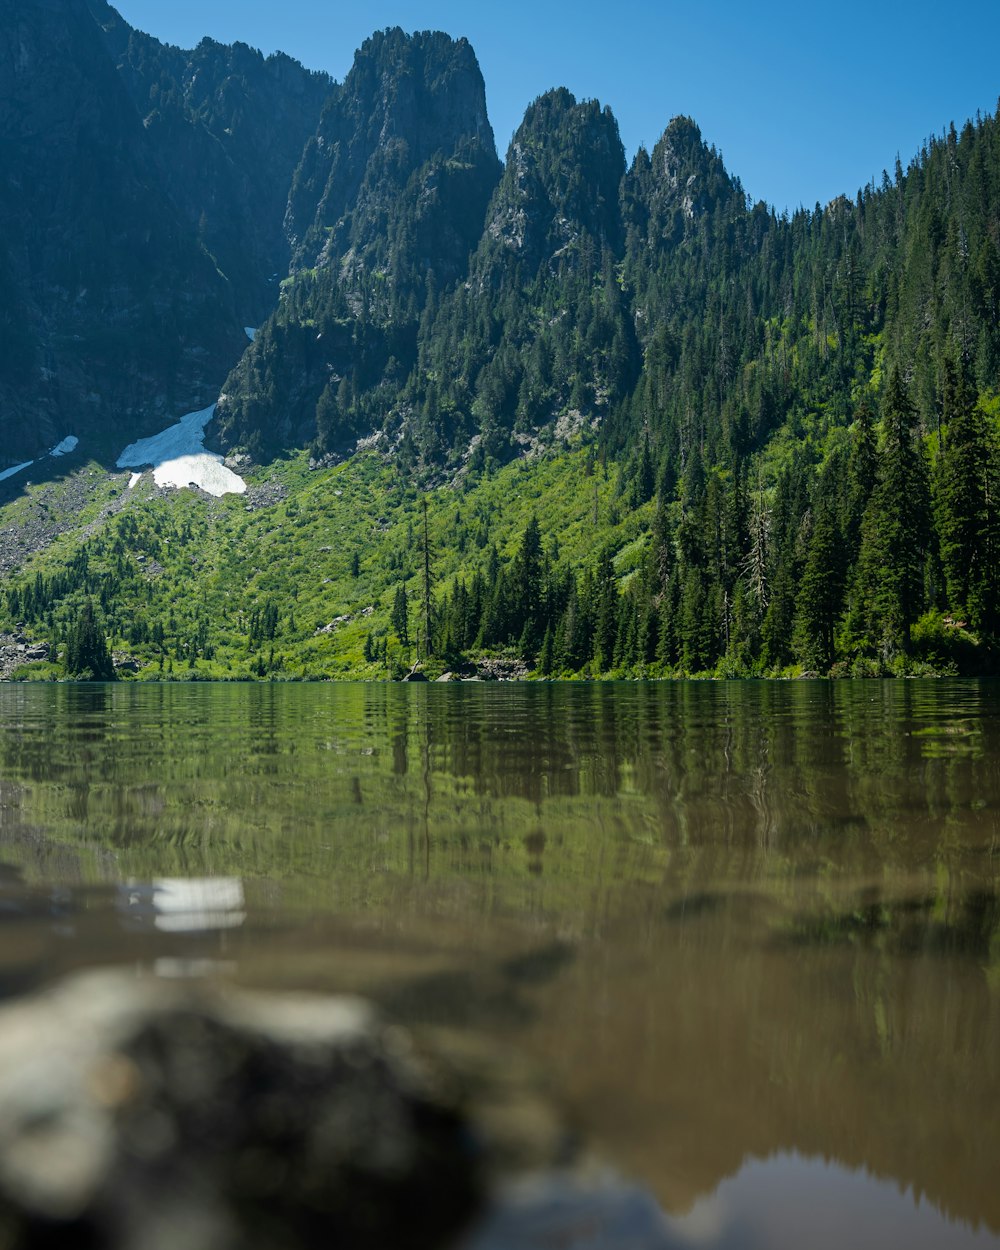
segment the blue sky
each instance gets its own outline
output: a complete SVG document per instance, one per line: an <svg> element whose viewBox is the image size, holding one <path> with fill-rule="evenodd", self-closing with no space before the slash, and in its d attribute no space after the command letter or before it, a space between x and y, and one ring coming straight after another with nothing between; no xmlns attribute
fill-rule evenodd
<svg viewBox="0 0 1000 1250"><path fill-rule="evenodd" d="M855 191L901 157L905 165L927 137L982 111L995 112L1000 89L1000 0L973 0L953 6L921 0L844 0L832 3L679 3L674 0L510 0L488 4L454 0L267 0L123 0L116 6L131 24L169 42L190 48L205 34L225 43L240 39L266 53L280 48L309 66L344 78L356 47L376 28L399 25L407 30L440 29L470 38L480 60L500 156L531 99L554 85L612 106L630 157L640 143L652 146L673 115L691 115L752 196L789 210Z"/></svg>

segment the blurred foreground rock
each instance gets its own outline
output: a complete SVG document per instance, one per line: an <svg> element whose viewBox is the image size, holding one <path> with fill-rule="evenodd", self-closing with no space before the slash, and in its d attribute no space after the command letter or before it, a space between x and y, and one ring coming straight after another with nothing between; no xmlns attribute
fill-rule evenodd
<svg viewBox="0 0 1000 1250"><path fill-rule="evenodd" d="M0 1248L107 1247L111 1250L224 1250L242 1248L441 1246L451 1241L477 1208L483 1196L487 1144L464 1113L465 1092L450 1066L421 1053L406 1032L385 1024L360 1000L254 994L98 972L0 1011Z"/></svg>

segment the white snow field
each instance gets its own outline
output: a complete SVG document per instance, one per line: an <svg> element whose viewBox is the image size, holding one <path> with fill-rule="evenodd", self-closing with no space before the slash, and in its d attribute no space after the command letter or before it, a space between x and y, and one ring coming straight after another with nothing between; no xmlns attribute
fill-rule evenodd
<svg viewBox="0 0 1000 1250"><path fill-rule="evenodd" d="M180 488L193 485L218 498L228 493L243 494L247 488L244 480L224 465L222 456L204 449L204 431L215 410L214 404L205 409L185 415L179 422L158 434L135 442L126 447L116 462L119 469L152 467L156 485Z"/></svg>
<svg viewBox="0 0 1000 1250"><path fill-rule="evenodd" d="M31 466L35 462L32 460L9 468L0 472L0 481L7 479L21 472Z"/></svg>
<svg viewBox="0 0 1000 1250"><path fill-rule="evenodd" d="M76 436L70 435L64 438L47 453L47 457L58 457L68 454L78 446L79 440ZM30 460L0 471L0 482L12 477L28 468L37 461Z"/></svg>

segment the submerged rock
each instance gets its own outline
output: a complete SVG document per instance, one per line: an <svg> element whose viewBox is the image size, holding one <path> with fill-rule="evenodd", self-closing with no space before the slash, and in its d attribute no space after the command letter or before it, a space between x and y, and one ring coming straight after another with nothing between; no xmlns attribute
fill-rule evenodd
<svg viewBox="0 0 1000 1250"><path fill-rule="evenodd" d="M460 1250L597 1250L679 1250L693 1243L672 1236L662 1211L650 1193L609 1173L590 1175L548 1172L521 1179L503 1188L483 1220L461 1245Z"/></svg>
<svg viewBox="0 0 1000 1250"><path fill-rule="evenodd" d="M386 1024L361 1000L254 994L138 979L117 973L91 973L0 1011L0 1246L100 1246L115 1250L224 1250L242 1248L441 1246L458 1234L482 1200L482 1147L463 1110L463 1094L447 1067L420 1050L405 1031Z"/></svg>

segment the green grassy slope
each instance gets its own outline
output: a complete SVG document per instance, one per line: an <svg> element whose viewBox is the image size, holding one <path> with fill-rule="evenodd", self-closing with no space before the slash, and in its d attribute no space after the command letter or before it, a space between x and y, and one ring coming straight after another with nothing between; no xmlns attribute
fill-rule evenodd
<svg viewBox="0 0 1000 1250"><path fill-rule="evenodd" d="M416 639L423 612L423 501L427 499L433 603L438 606L459 580L486 573L492 546L503 562L514 557L530 519L537 518L554 565L580 570L594 563L598 550L616 551L615 571L624 584L642 559L652 515L650 503L628 512L616 503L616 473L595 461L592 449L577 445L512 463L487 478L474 475L422 492L376 452L363 452L332 468L310 471L305 453L251 472L248 495L211 499L193 490L155 491L148 476L130 493L126 475L108 475L91 463L61 483L33 487L0 508L0 531L38 528L38 517L51 516L61 535L25 560L0 583L0 631L23 627L30 638L61 644L87 598L99 607L110 646L119 658L134 658L118 675L146 679L378 679L406 672L417 658ZM410 603L410 641L405 647L389 622L393 599L403 585ZM40 678L62 675L61 663L25 666L17 676ZM430 676L442 672L450 656L436 656L425 665Z"/></svg>

